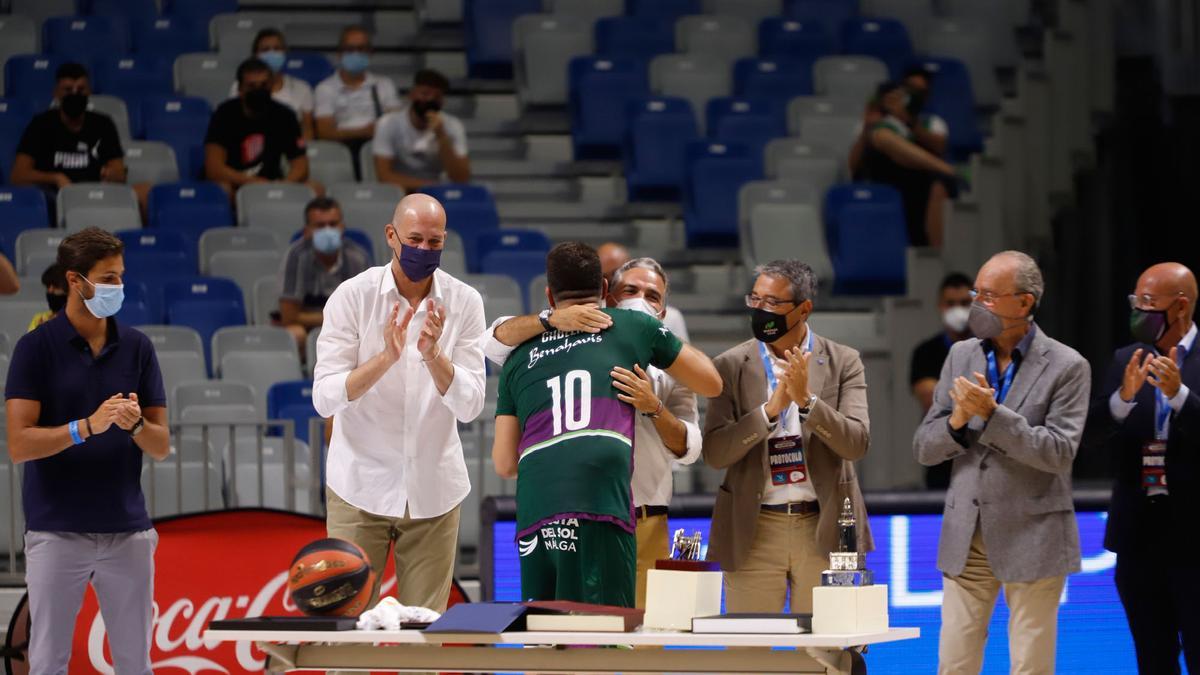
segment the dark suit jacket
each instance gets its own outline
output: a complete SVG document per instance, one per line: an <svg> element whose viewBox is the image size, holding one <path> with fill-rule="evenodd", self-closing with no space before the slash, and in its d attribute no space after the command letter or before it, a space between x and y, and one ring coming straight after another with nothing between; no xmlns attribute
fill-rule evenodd
<svg viewBox="0 0 1200 675"><path fill-rule="evenodd" d="M766 376L756 340L749 340L723 353L713 361L725 384L720 396L710 400L703 439L703 458L712 467L727 470L714 505L708 558L719 562L724 570L735 571L749 551L754 538L765 483L769 474L766 442L770 432L760 408L767 400ZM814 334L813 355L809 363L809 389L819 397L802 428L809 473L820 507L816 546L823 555L838 547L837 521L844 498L850 496L858 522L859 551L864 553L874 548L853 463L867 454L869 439L865 370L857 351Z"/></svg>
<svg viewBox="0 0 1200 675"><path fill-rule="evenodd" d="M1084 442L1091 449L1105 449L1110 454L1115 475L1104 544L1107 549L1119 553L1142 549L1146 546L1170 546L1169 542L1143 542L1146 501L1141 482L1141 445L1154 437L1155 388L1146 383L1135 397L1136 405L1123 423L1117 423L1110 413L1109 398L1120 386L1125 366L1135 349L1153 350L1150 345L1132 344L1117 350L1102 385L1092 403L1089 413ZM1193 351L1185 356L1181 371L1183 382L1191 391L1179 413L1172 413L1166 456L1166 475L1174 521L1182 531L1193 530L1200 521L1200 357Z"/></svg>

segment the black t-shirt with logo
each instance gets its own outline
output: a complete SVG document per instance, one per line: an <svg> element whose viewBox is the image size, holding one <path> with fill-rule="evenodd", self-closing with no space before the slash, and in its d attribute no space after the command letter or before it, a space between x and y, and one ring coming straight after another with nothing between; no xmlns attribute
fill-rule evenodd
<svg viewBox="0 0 1200 675"><path fill-rule="evenodd" d="M293 159L305 154L305 143L295 113L284 105L272 101L263 114L253 118L246 115L240 98L233 98L220 105L213 114L205 138L205 143L219 145L226 150L226 164L234 170L274 180L282 179L284 175L281 165L281 158Z"/></svg>
<svg viewBox="0 0 1200 675"><path fill-rule="evenodd" d="M101 168L112 159L124 157L117 130L111 118L106 115L89 111L85 113L81 129L77 132L69 129L63 121L59 110L55 108L36 115L25 129L16 152L30 155L37 171L63 173L73 182L95 182L100 180Z"/></svg>

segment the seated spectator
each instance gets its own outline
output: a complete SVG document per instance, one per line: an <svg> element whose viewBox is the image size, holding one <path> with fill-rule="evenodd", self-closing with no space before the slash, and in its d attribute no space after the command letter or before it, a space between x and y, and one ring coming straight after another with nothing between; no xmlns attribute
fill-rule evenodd
<svg viewBox="0 0 1200 675"><path fill-rule="evenodd" d="M945 277L940 286L938 304L943 330L916 347L912 354L910 368L910 384L912 393L921 406L922 416L927 413L932 404L934 392L945 360L953 343L969 338L971 334L968 323L972 301L971 291L972 281L962 273L951 273ZM945 489L949 486L951 461L926 468L926 486L931 489Z"/></svg>
<svg viewBox="0 0 1200 675"><path fill-rule="evenodd" d="M243 184L279 181L300 183L307 180L309 167L299 123L289 108L273 100L270 94L271 70L262 60L251 58L240 64L237 72L239 96L221 104L214 112L205 137L205 172L207 179L219 183L231 196ZM288 161L288 169L285 176L281 164L285 157Z"/></svg>
<svg viewBox="0 0 1200 675"><path fill-rule="evenodd" d="M337 72L319 83L315 91L315 118L317 136L323 139L341 141L349 147L354 157L356 178L361 179L358 163L360 148L373 138L377 120L386 113L400 109L401 105L394 83L388 78L369 72L371 50L370 35L364 27L350 26L343 30L339 42Z"/></svg>
<svg viewBox="0 0 1200 675"><path fill-rule="evenodd" d="M471 178L465 130L460 120L450 114L442 112L444 97L449 85L445 77L434 70L421 70L416 73L413 85L408 94L409 104L402 110L384 115L377 124L372 147L377 177L380 182L391 183L409 191L440 182L466 183Z"/></svg>
<svg viewBox="0 0 1200 675"><path fill-rule="evenodd" d="M303 356L308 330L322 326L324 304L338 285L364 271L371 265L370 256L364 248L344 236L345 229L339 204L331 198L318 197L307 204L305 210L306 222L302 237L292 244L283 261L280 272L281 278L280 321L295 337Z"/></svg>
<svg viewBox="0 0 1200 675"><path fill-rule="evenodd" d="M880 85L873 103L877 120L864 129L861 152L852 149L850 160L855 179L891 185L902 194L910 245L940 247L943 233L943 208L947 199L957 194L957 179L953 167L917 143L912 128L915 118L909 109L911 95L901 84L891 82Z"/></svg>
<svg viewBox="0 0 1200 675"><path fill-rule="evenodd" d="M305 139L313 138L314 93L312 88L306 81L281 73L286 61L287 47L282 33L276 28L263 28L256 36L253 42L251 56L267 64L271 72L270 89L272 98L290 109L295 115L300 125ZM236 97L239 93L239 82L234 82L230 88L230 97Z"/></svg>
<svg viewBox="0 0 1200 675"><path fill-rule="evenodd" d="M610 290L613 286L615 272L630 260L630 255L626 247L615 242L607 242L600 245L596 250L601 263L603 277L609 282ZM690 341L683 315L676 307L667 304L662 322L680 339L685 342Z"/></svg>
<svg viewBox="0 0 1200 675"><path fill-rule="evenodd" d="M19 278L11 261L7 258L3 252L0 252L0 295L13 294L19 291L20 287Z"/></svg>
<svg viewBox="0 0 1200 675"><path fill-rule="evenodd" d="M55 262L46 268L41 277L41 281L46 290L46 298L49 309L35 315L32 319L27 330L31 331L60 313L67 304L67 284L64 270Z"/></svg>
<svg viewBox="0 0 1200 675"><path fill-rule="evenodd" d="M929 97L935 75L922 65L918 64L911 67L905 72L902 82L909 95L908 111L915 122L911 128L916 143L938 157L945 157L949 133L949 127L945 120L935 113L925 111L924 107Z"/></svg>
<svg viewBox="0 0 1200 675"><path fill-rule="evenodd" d="M44 188L53 198L61 188L74 183L89 182L125 183L127 172L123 160L123 150L116 126L110 116L87 109L91 89L89 74L82 64L71 62L62 65L57 69L53 103L51 109L36 115L26 128L18 144L12 169L11 184L36 187ZM138 184L133 187L143 208L150 185Z"/></svg>

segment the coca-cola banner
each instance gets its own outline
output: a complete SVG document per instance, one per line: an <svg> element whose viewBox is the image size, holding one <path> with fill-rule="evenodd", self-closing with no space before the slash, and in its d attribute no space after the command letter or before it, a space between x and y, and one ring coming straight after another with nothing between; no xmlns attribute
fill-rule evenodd
<svg viewBox="0 0 1200 675"><path fill-rule="evenodd" d="M287 571L294 554L304 545L325 535L324 520L315 517L270 510L246 509L185 516L162 520L154 524L160 536L156 557L154 624L152 638L151 660L155 673L262 673L266 656L250 643L210 643L201 638L206 627L213 620L271 615L299 615L286 592ZM77 623L69 672L73 675L87 673L113 674L112 660L105 637L105 628L94 593L89 586ZM389 559L382 593L394 592L395 581L393 565ZM457 583L451 593L451 604L464 600Z"/></svg>

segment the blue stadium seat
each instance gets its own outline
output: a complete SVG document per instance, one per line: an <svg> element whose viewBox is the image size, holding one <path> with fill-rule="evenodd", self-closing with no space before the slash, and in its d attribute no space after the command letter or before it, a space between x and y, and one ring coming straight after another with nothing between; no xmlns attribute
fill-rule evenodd
<svg viewBox="0 0 1200 675"><path fill-rule="evenodd" d="M948 149L949 159L954 162L965 162L971 154L983 151L983 136L979 129L975 106L975 102L969 70L963 62L957 59L931 57L917 60L915 64L919 65L933 76L930 96L925 105L925 112L937 114L945 120L949 128Z"/></svg>
<svg viewBox="0 0 1200 675"><path fill-rule="evenodd" d="M445 184L425 187L418 190L436 198L443 206L447 214L447 221L450 228L462 237L468 269L478 269L480 256L478 241L479 234L499 229L499 216L494 200L487 188L479 185Z"/></svg>
<svg viewBox="0 0 1200 675"><path fill-rule="evenodd" d="M835 54L835 41L822 23L815 21L800 21L793 19L774 17L765 19L759 25L759 53L761 57L795 59L807 62L811 62L823 56Z"/></svg>
<svg viewBox="0 0 1200 675"><path fill-rule="evenodd" d="M878 295L903 295L906 290L906 261L907 233L904 212L899 193L889 186L878 185L839 186L839 188L851 188L848 195L841 195L834 215L833 238L828 240L835 276L833 292L839 294Z"/></svg>
<svg viewBox="0 0 1200 675"><path fill-rule="evenodd" d="M707 141L692 141L686 148L686 177L683 208L687 242L690 247L703 246L737 247L738 243L738 193L744 183L762 178L762 156L754 157L745 145Z"/></svg>
<svg viewBox="0 0 1200 675"><path fill-rule="evenodd" d="M495 250L486 254L482 258L480 270L483 274L503 275L512 278L517 284L519 288L527 288L534 279L545 274L546 252L523 250ZM522 293L522 302L526 305L523 311L530 312L527 294Z"/></svg>
<svg viewBox="0 0 1200 675"><path fill-rule="evenodd" d="M132 278L133 271L126 259L127 276L123 279L125 296L120 310L115 316L117 320L123 324L131 326L161 324L163 320L163 315L161 307L161 297L157 298L157 305L153 302L145 284Z"/></svg>
<svg viewBox="0 0 1200 675"><path fill-rule="evenodd" d="M25 230L50 227L45 193L40 188L30 187L0 186L0 248L11 260L15 260L15 242L18 235Z"/></svg>
<svg viewBox="0 0 1200 675"><path fill-rule="evenodd" d="M122 17L106 16L67 16L48 18L43 25L43 51L76 60L83 59L87 60L103 57L126 54L129 50L129 33L126 21Z"/></svg>
<svg viewBox="0 0 1200 675"><path fill-rule="evenodd" d="M295 437L307 443L309 439L309 419L321 416L316 412L312 402L312 381L306 380L276 382L268 389L266 397L268 419L289 419L294 421ZM309 358L315 358L314 354Z"/></svg>
<svg viewBox="0 0 1200 675"><path fill-rule="evenodd" d="M784 14L788 18L803 22L813 22L821 25L826 33L835 43L835 49L841 45L836 44L841 38L843 23L858 15L858 0L786 0Z"/></svg>
<svg viewBox="0 0 1200 675"><path fill-rule="evenodd" d="M234 13L239 12L238 0L163 0L163 14L173 18L182 18L195 25L204 27L206 35L208 25L212 18L219 14Z"/></svg>
<svg viewBox="0 0 1200 675"><path fill-rule="evenodd" d="M808 96L813 94L812 61L790 58L744 58L737 61L734 68L734 96L769 101L780 117L785 116L788 102L796 96Z"/></svg>
<svg viewBox="0 0 1200 675"><path fill-rule="evenodd" d="M844 183L831 188L826 192L822 215L825 226L826 239L831 251L835 251L840 243L837 238L839 231L837 219L838 215L845 206L852 204L870 203L903 209L902 201L899 192L885 185L866 183Z"/></svg>
<svg viewBox="0 0 1200 675"><path fill-rule="evenodd" d="M623 149L624 170L627 180L628 196L630 200L676 200L680 197L684 179L684 167L685 149L688 143L698 138L696 119L690 104L686 99L671 97L655 97L630 102L626 108L627 132Z"/></svg>
<svg viewBox="0 0 1200 675"><path fill-rule="evenodd" d="M197 275L196 259L192 245L184 234L174 230L147 228L149 229L119 231L115 234L125 245L125 265L127 272L127 277L144 281L149 285L158 286L166 279Z"/></svg>
<svg viewBox="0 0 1200 675"><path fill-rule="evenodd" d="M115 16L124 18L131 23L144 17L155 17L158 13L158 8L154 0L81 0L80 5L82 13L97 16Z"/></svg>
<svg viewBox="0 0 1200 675"><path fill-rule="evenodd" d="M157 57L172 63L179 54L208 51L207 23L201 26L197 26L184 17L154 17L153 20L135 21L132 25L132 50L140 56Z"/></svg>
<svg viewBox="0 0 1200 675"><path fill-rule="evenodd" d="M913 48L906 26L899 20L887 18L855 18L845 22L842 31L842 49L845 54L870 56L878 59L887 65L892 79L898 79L913 57Z"/></svg>
<svg viewBox="0 0 1200 675"><path fill-rule="evenodd" d="M305 81L315 88L319 83L333 73L335 69L328 59L322 54L314 52L289 52L285 61L283 71L284 73Z"/></svg>
<svg viewBox="0 0 1200 675"><path fill-rule="evenodd" d="M94 88L96 93L122 97L128 102L132 130L134 137L140 137L140 127L135 127L133 120L135 112L141 120L140 107L134 101L145 96L173 96L173 83L172 62L153 56L114 56L95 59Z"/></svg>
<svg viewBox="0 0 1200 675"><path fill-rule="evenodd" d="M673 25L675 19L685 15L703 13L703 8L700 0L626 0L626 14L640 19L665 22L669 25Z"/></svg>
<svg viewBox="0 0 1200 675"><path fill-rule="evenodd" d="M220 328L233 325L246 325L246 315L242 292L236 283L229 279L214 277L193 277L168 281L163 284L163 303L166 313L166 323L170 325L184 325L192 328L198 332L205 350L206 359L211 367L211 337Z"/></svg>
<svg viewBox="0 0 1200 675"><path fill-rule="evenodd" d="M141 101L141 113L142 125L146 139L161 141L171 145L178 163L180 176L188 180L201 178L203 173L204 150L203 143L211 113L208 102L204 98L181 96L150 96Z"/></svg>
<svg viewBox="0 0 1200 675"><path fill-rule="evenodd" d="M184 236L188 243L190 252L195 260L199 239L203 232L214 227L225 227L234 225L234 217L227 195L217 184L209 182L161 183L152 187L148 197L147 210L151 229L174 231Z"/></svg>
<svg viewBox="0 0 1200 675"><path fill-rule="evenodd" d="M543 5L541 0L464 0L464 25L468 71L470 77L508 79L513 77L513 22L519 15L542 13Z"/></svg>
<svg viewBox="0 0 1200 675"><path fill-rule="evenodd" d="M5 73L5 96L10 99L26 99L39 111L45 108L52 101L55 84L55 73L58 67L71 59L60 56L44 54L21 54L9 57L4 65Z"/></svg>
<svg viewBox="0 0 1200 675"><path fill-rule="evenodd" d="M31 118L36 111L31 101L24 99L6 98L0 100L0 182L7 182L10 175L16 149L20 139Z"/></svg>
<svg viewBox="0 0 1200 675"><path fill-rule="evenodd" d="M517 251L537 252L544 255L548 253L551 247L551 241L542 231L529 229L512 229L506 228L480 233L477 237L477 242L481 255L486 255L493 252L506 251L510 252Z"/></svg>
<svg viewBox="0 0 1200 675"><path fill-rule="evenodd" d="M577 57L571 61L569 69L569 99L575 160L620 158L622 144L626 131L625 111L629 101L649 95L645 64L631 59L592 57Z"/></svg>
<svg viewBox="0 0 1200 675"><path fill-rule="evenodd" d="M374 246L370 234L360 229L356 229L347 227L344 231L343 236L347 239L352 241L365 249L369 255L368 261L374 261ZM303 228L293 233L289 240L289 245L297 241L303 234Z"/></svg>
<svg viewBox="0 0 1200 675"><path fill-rule="evenodd" d="M761 161L766 144L776 137L787 136L785 117L779 109L769 100L734 97L717 97L709 100L706 112L708 134L710 139L721 142L745 145L751 158Z"/></svg>
<svg viewBox="0 0 1200 675"><path fill-rule="evenodd" d="M620 58L641 60L647 62L655 56L674 52L674 31L672 21L653 21L629 16L600 18L595 24L594 31L595 54L599 56L615 59Z"/></svg>

